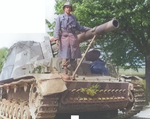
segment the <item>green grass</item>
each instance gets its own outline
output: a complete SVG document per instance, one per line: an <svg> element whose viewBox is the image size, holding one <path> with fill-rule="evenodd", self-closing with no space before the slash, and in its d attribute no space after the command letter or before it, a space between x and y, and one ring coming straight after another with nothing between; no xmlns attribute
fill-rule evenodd
<svg viewBox="0 0 150 119"><path fill-rule="evenodd" d="M146 88L145 74L145 69L144 68L140 68L139 67L138 72L131 69L126 70L120 69L119 70L119 74L122 75L122 74L127 75L139 76L140 78L145 79L137 82L142 86L143 91L144 90L146 98L146 103L147 105L149 101L150 103L150 100L147 95Z"/></svg>
<svg viewBox="0 0 150 119"><path fill-rule="evenodd" d="M127 75L131 75L138 76L144 79L145 79L145 68L140 68L139 67L138 72L132 69L125 70L120 68L119 70L119 74L122 75L122 74Z"/></svg>

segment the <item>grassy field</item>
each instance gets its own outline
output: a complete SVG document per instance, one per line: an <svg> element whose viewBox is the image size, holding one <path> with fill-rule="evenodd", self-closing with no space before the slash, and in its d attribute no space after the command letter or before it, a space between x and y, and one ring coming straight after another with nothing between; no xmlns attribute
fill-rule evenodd
<svg viewBox="0 0 150 119"><path fill-rule="evenodd" d="M140 68L139 67L138 72L133 70L134 69L123 70L125 69L119 69L119 74L122 75L120 74L131 75L135 75L145 79L145 68Z"/></svg>

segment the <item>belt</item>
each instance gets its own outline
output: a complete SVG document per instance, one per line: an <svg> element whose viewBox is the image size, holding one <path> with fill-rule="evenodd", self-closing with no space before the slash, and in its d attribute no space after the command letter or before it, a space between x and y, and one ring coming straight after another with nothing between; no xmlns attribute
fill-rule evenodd
<svg viewBox="0 0 150 119"><path fill-rule="evenodd" d="M60 35L67 37L69 33L75 34L73 33L75 32L64 32Z"/></svg>

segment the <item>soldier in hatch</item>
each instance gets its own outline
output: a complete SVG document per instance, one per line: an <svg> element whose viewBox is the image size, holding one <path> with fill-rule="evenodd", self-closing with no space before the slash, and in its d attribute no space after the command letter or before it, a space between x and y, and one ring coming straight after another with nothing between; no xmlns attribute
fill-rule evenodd
<svg viewBox="0 0 150 119"><path fill-rule="evenodd" d="M56 21L56 24L54 30L54 38L57 44L58 46L59 44L59 50L58 57L62 59L62 67L64 68L65 74L68 74L68 65L76 59L81 57L81 54L78 41L77 40L77 33L76 35L75 31L79 31L84 32L88 31L90 28L79 25L76 20L75 16L71 15L72 8L72 4L70 2L66 2L63 7L64 13L64 14L59 15Z"/></svg>

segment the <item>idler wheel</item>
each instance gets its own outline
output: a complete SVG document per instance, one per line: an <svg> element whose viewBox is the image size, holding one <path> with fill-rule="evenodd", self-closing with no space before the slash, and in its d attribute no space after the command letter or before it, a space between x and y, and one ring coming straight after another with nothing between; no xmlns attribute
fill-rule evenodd
<svg viewBox="0 0 150 119"><path fill-rule="evenodd" d="M32 118L35 119L37 115L38 106L40 105L40 97L41 97L39 92L38 89L36 82L35 84L34 82L31 86L29 96L29 106Z"/></svg>

